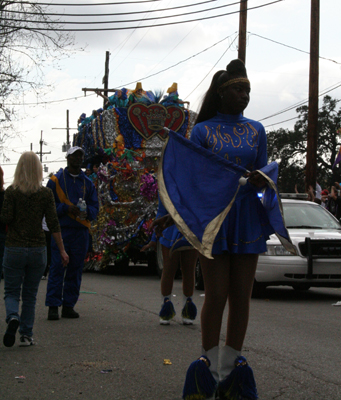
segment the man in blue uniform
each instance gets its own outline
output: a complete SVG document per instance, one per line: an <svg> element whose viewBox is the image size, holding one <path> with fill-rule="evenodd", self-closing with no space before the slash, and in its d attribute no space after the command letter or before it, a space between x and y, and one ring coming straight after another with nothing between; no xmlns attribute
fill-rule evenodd
<svg viewBox="0 0 341 400"><path fill-rule="evenodd" d="M76 146L69 149L66 154L67 162L67 168L59 170L55 175L51 177L47 185L54 193L55 201L65 249L69 256L70 261L66 268L63 267L56 242L52 238L51 245L51 263L48 281L46 299L45 305L49 307L48 320L59 320L58 307L62 306L62 317L67 318L78 318L79 314L73 309L78 300L80 289L85 256L88 249L90 221L94 220L97 216L98 212L98 202L97 193L94 185L81 169L84 156L84 152L82 148ZM77 205L79 199L85 200L87 208L86 211L81 212Z"/></svg>

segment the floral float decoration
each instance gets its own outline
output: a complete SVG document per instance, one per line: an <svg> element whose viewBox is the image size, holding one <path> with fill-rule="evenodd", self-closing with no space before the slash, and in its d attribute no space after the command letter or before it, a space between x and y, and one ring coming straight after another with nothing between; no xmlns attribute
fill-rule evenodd
<svg viewBox="0 0 341 400"><path fill-rule="evenodd" d="M86 155L85 163L95 163L99 164L95 185L97 189L100 208L97 220L93 221L91 229L93 253L88 255L86 261L87 269L98 270L104 269L114 263L126 263L130 260L134 262L140 257L140 249L149 242L152 234L151 225L156 215L158 204L158 195L156 175L163 145L167 134L162 128L172 124L172 128L184 136L188 138L195 121L195 113L175 106L165 107L159 104L154 104L147 106L136 103L127 108L114 108L106 110L89 124L83 126L74 138L73 145L81 146L84 150Z"/></svg>

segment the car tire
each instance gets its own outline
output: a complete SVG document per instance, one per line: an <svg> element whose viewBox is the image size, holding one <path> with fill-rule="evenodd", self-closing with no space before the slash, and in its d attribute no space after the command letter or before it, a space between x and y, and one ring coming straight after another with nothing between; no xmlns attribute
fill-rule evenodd
<svg viewBox="0 0 341 400"><path fill-rule="evenodd" d="M254 281L252 292L252 298L261 298L265 297L266 290L266 286L264 283L260 283L255 280Z"/></svg>
<svg viewBox="0 0 341 400"><path fill-rule="evenodd" d="M124 269L123 270L129 267L129 261L130 261L128 257L125 257L118 260L115 260L114 264L116 268L120 269Z"/></svg>
<svg viewBox="0 0 341 400"><path fill-rule="evenodd" d="M204 290L204 282L201 267L199 259L198 259L196 263L195 272L195 288L198 290Z"/></svg>
<svg viewBox="0 0 341 400"><path fill-rule="evenodd" d="M300 284L292 285L292 288L296 291L307 291L309 290L311 286L308 284L302 283Z"/></svg>
<svg viewBox="0 0 341 400"><path fill-rule="evenodd" d="M163 268L163 260L162 249L161 245L159 241L157 241L156 254L156 266L157 274L161 280Z"/></svg>

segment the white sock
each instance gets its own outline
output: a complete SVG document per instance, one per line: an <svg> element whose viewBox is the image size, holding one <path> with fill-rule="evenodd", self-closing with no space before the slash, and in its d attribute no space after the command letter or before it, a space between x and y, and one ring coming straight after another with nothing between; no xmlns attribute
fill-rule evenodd
<svg viewBox="0 0 341 400"><path fill-rule="evenodd" d="M207 351L205 351L202 347L202 354L207 356L211 364L209 368L212 374L217 383L219 381L219 377L217 369L218 369L219 348L219 346L216 346L211 349Z"/></svg>
<svg viewBox="0 0 341 400"><path fill-rule="evenodd" d="M235 366L234 363L237 357L241 355L241 351L236 350L231 347L227 345L226 345L221 349L220 354L220 367L219 376L220 380L222 380L227 376L228 376Z"/></svg>

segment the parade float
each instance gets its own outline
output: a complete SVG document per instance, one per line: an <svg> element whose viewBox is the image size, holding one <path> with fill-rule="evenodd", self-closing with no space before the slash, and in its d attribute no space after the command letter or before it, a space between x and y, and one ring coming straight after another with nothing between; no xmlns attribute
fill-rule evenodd
<svg viewBox="0 0 341 400"><path fill-rule="evenodd" d="M85 269L98 271L106 269L113 265L127 267L130 262L136 263L144 260L150 269L157 269L157 259L155 251L144 253L139 250L149 242L152 234L151 225L156 215L158 205L157 182L156 176L161 152L167 135L164 126L188 138L195 122L195 113L176 104L170 105L166 102L159 103L161 95L157 96L150 92L144 92L140 102L136 102L127 107L110 107L105 111L96 113L92 119L83 119L73 140L73 145L82 147L85 152L85 165L98 166L97 173L91 175L97 189L100 208L97 220L93 221L90 232L92 237L92 252L88 254L85 264Z"/></svg>

